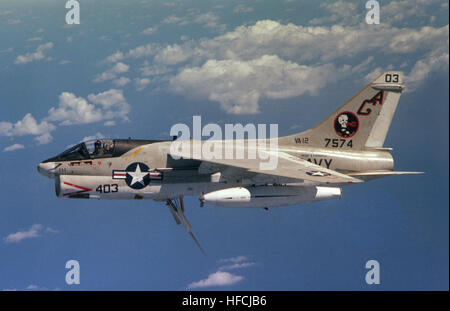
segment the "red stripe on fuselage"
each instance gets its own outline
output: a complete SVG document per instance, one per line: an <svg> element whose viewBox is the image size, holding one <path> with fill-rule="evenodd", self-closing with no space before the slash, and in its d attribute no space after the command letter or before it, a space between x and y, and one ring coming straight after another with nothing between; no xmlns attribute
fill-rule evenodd
<svg viewBox="0 0 450 311"><path fill-rule="evenodd" d="M76 188L81 189L80 191L72 192L64 194L64 196L74 194L78 194L90 191L93 189L81 186L66 182L63 183L65 184L72 187Z"/></svg>

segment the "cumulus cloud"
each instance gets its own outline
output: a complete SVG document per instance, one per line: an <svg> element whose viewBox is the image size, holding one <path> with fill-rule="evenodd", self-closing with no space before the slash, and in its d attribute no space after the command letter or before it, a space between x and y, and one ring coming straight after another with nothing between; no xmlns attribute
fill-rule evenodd
<svg viewBox="0 0 450 311"><path fill-rule="evenodd" d="M14 136L33 135L40 135L48 133L54 130L55 126L45 121L38 123L33 116L29 113L27 113L22 120L20 120L15 123L7 122L3 122L5 121L0 122L0 135L10 137Z"/></svg>
<svg viewBox="0 0 450 311"><path fill-rule="evenodd" d="M106 61L109 62L113 63L121 60L124 58L124 54L122 52L118 51L110 55L106 58Z"/></svg>
<svg viewBox="0 0 450 311"><path fill-rule="evenodd" d="M202 40L199 45L199 49L203 50L202 55L217 59L253 59L265 54L278 56L283 59L299 61L330 61L338 58L356 55L360 53L372 51L383 47L385 53L401 53L410 52L400 43L403 37L413 34L414 42L421 41L428 44L420 47L427 49L432 49L448 41L448 27L426 29L422 31L407 28L401 29L380 25L376 29L367 25L360 25L356 27L348 27L336 25L330 27L314 26L307 27L291 24L282 24L278 22L269 20L262 20L250 26L239 26L233 31L212 39ZM431 33L433 37L429 39Z"/></svg>
<svg viewBox="0 0 450 311"><path fill-rule="evenodd" d="M151 82L152 81L148 78L136 78L135 81L137 90L140 91L146 88Z"/></svg>
<svg viewBox="0 0 450 311"><path fill-rule="evenodd" d="M124 120L128 120L129 106L123 94L123 90L113 89L97 94L92 94L88 95L88 100L78 96L77 98L75 94L68 92L63 92L59 98L59 105L56 109L54 107L49 110L47 120L55 122L60 122L60 125L67 125L91 123L106 120L110 120L116 118L120 118Z"/></svg>
<svg viewBox="0 0 450 311"><path fill-rule="evenodd" d="M102 120L103 117L101 109L97 108L94 104L89 104L83 97L78 97L74 94L69 92L63 92L59 97L59 106L56 108L53 107L49 110L47 119L50 121L58 122L62 125L68 125L77 124L90 123Z"/></svg>
<svg viewBox="0 0 450 311"><path fill-rule="evenodd" d="M443 68L449 68L449 55L448 51L434 51L425 56L424 58L417 61L414 65L410 72L406 75L404 79L408 86L407 90L408 92L412 91L423 83L427 78L431 72L440 70Z"/></svg>
<svg viewBox="0 0 450 311"><path fill-rule="evenodd" d="M173 15L166 17L163 21L164 24L175 24L183 26L190 24L199 24L204 27L209 28L213 30L217 30L222 31L226 29L226 25L219 23L220 19L219 16L212 12L199 13L195 10L190 10L187 15L183 18Z"/></svg>
<svg viewBox="0 0 450 311"><path fill-rule="evenodd" d="M26 239L36 238L41 236L47 232L48 233L56 233L60 232L56 230L49 227L45 228L43 225L39 224L33 224L28 230L20 231L13 233L9 234L8 236L4 238L4 242L7 243L17 243L22 241Z"/></svg>
<svg viewBox="0 0 450 311"><path fill-rule="evenodd" d="M93 81L96 82L101 82L114 79L120 74L125 73L129 70L130 66L121 62L117 62L113 67L106 71L98 75Z"/></svg>
<svg viewBox="0 0 450 311"><path fill-rule="evenodd" d="M350 24L354 24L360 22L363 14L357 14L357 9L365 7L346 1L339 0L341 1L330 2L321 4L320 7L326 10L327 12L324 17L317 18L313 18L309 23L313 25L318 25L326 23L340 23L349 25Z"/></svg>
<svg viewBox="0 0 450 311"><path fill-rule="evenodd" d="M13 137L28 135L33 135L38 145L50 143L53 139L51 134L56 128L53 122L57 122L62 125L86 124L101 121L105 121L105 126L110 126L114 125L117 118L128 122L128 115L130 108L123 94L123 90L112 89L96 94L89 94L87 100L72 93L68 92L63 92L59 97L59 105L50 109L47 116L39 123L29 112L20 120L15 123L3 121L0 122L0 136ZM23 145L15 144L6 148L2 151L11 151L23 148Z"/></svg>
<svg viewBox="0 0 450 311"><path fill-rule="evenodd" d="M395 0L388 3L381 5L381 12L383 20L383 23L396 24L403 24L408 19L412 18L414 23L418 23L424 20L424 17L428 16L432 13L436 13L437 10L446 8L438 6L442 2L439 0L418 0L414 1L408 0Z"/></svg>
<svg viewBox="0 0 450 311"><path fill-rule="evenodd" d="M129 78L125 77L119 77L121 78L116 78L118 79L113 80L113 84L118 87L122 87L128 84L131 80Z"/></svg>
<svg viewBox="0 0 450 311"><path fill-rule="evenodd" d="M115 126L116 124L117 123L113 120L108 120L110 121L106 121L104 124L104 126Z"/></svg>
<svg viewBox="0 0 450 311"><path fill-rule="evenodd" d="M14 144L9 146L8 146L3 149L4 152L8 152L17 150L26 148L23 146L25 145L19 144Z"/></svg>
<svg viewBox="0 0 450 311"><path fill-rule="evenodd" d="M183 62L192 57L193 53L193 50L189 49L183 48L179 45L175 44L173 45L169 45L164 48L160 49L156 54L154 60L158 63L162 63L168 65L173 65L178 63Z"/></svg>
<svg viewBox="0 0 450 311"><path fill-rule="evenodd" d="M223 286L232 285L237 283L243 280L243 276L230 273L224 270L233 270L247 268L256 264L253 262L249 261L248 257L244 256L236 256L234 257L221 259L217 261L222 264L216 272L212 273L206 278L189 284L187 288L191 289L208 287L217 286Z"/></svg>
<svg viewBox="0 0 450 311"><path fill-rule="evenodd" d="M291 23L285 24L270 20L259 20L255 24L238 26L234 30L212 38L202 39L195 41L191 40L179 45L175 44L164 46L150 44L139 46L125 53L118 51L105 59L111 62L127 58L151 57L155 55L155 60L169 65L178 63L182 61L190 60L194 63L202 63L210 59L224 60L228 59L239 60L250 60L258 58L264 55L276 55L282 59L298 62L329 62L341 58L346 58L363 53L378 51L381 47L384 54L402 54L417 51L429 51L444 46L448 47L448 38L449 30L448 25L441 27L432 27L426 26L418 29L406 28L399 28L381 24L375 28L365 24L354 26L335 25L331 26L304 26Z"/></svg>
<svg viewBox="0 0 450 311"><path fill-rule="evenodd" d="M53 139L53 136L49 133L45 133L36 137L35 136L35 141L40 145L46 144L50 143Z"/></svg>
<svg viewBox="0 0 450 311"><path fill-rule="evenodd" d="M145 35L150 35L154 34L157 30L158 29L155 25L154 27L150 27L143 30L141 33Z"/></svg>
<svg viewBox="0 0 450 311"><path fill-rule="evenodd" d="M183 19L174 15L171 15L167 17L163 20L163 23L168 24L175 24L179 23L183 21Z"/></svg>
<svg viewBox="0 0 450 311"><path fill-rule="evenodd" d="M142 77L135 79L137 89L142 90L151 83L163 83L172 92L220 103L221 109L234 114L255 113L259 111L259 101L264 98L269 99L288 98L305 94L315 95L319 89L336 80L346 78L352 72L352 79L363 79L379 67L385 69L389 67L385 62L381 67L379 60L404 58L401 70L410 71L405 81L413 81L418 86L431 72L448 69L448 46L449 26L438 27L398 28L388 24L381 24L376 27L362 23L351 25L336 24L331 26L304 26L291 23L284 24L273 20L261 20L251 25L243 25L221 35L211 38L184 40L180 43L167 45L151 44L139 46L126 52L118 51L108 57L106 61L115 61L130 58L144 58L145 62L140 69ZM342 8L341 1L322 3L324 8L339 16L352 16L356 5L346 2ZM351 65L341 65L350 58L360 61ZM174 15L164 22L182 23ZM204 15L201 20L208 20Z"/></svg>
<svg viewBox="0 0 450 311"><path fill-rule="evenodd" d="M219 102L224 110L233 114L250 114L259 112L258 102L261 97L274 99L287 98L300 95L305 93L314 94L329 81L335 77L336 68L332 65L326 65L314 67L305 66L283 60L275 55L264 55L259 58L248 61L226 60L219 61L215 60L209 60L202 67L185 68L170 80L170 85L176 93L189 94L195 97Z"/></svg>
<svg viewBox="0 0 450 311"><path fill-rule="evenodd" d="M157 50L157 45L147 44L146 45L142 45L132 49L125 53L118 51L108 56L105 60L107 62L113 63L124 59L131 58L137 59L138 58L147 57L153 55Z"/></svg>
<svg viewBox="0 0 450 311"><path fill-rule="evenodd" d="M113 89L109 90L101 93L88 95L88 99L93 103L102 107L104 116L104 119L111 119L117 117L128 120L127 115L129 112L130 108L123 94L123 90Z"/></svg>
<svg viewBox="0 0 450 311"><path fill-rule="evenodd" d="M205 279L194 282L189 284L188 287L190 289L201 288L215 286L226 286L235 284L241 281L244 278L241 276L232 274L228 272L222 271L218 271L216 272L211 274Z"/></svg>
<svg viewBox="0 0 450 311"><path fill-rule="evenodd" d="M211 12L207 12L207 13L196 15L193 20L194 23L201 24L205 26L206 27L215 29L216 28L220 30L225 30L226 26L224 24L220 24L219 21L219 17L215 14Z"/></svg>
<svg viewBox="0 0 450 311"><path fill-rule="evenodd" d="M45 52L45 51L49 50L53 48L53 43L51 42L47 42L49 43L43 44L38 46L35 51L30 53L26 53L25 55L18 55L15 61L15 64L25 64L33 61L40 60L46 57Z"/></svg>
<svg viewBox="0 0 450 311"><path fill-rule="evenodd" d="M150 65L147 61L141 66L140 70L142 75L145 76L157 76L166 74L172 71L173 71L173 69L163 64Z"/></svg>
<svg viewBox="0 0 450 311"><path fill-rule="evenodd" d="M441 0L396 0L385 3L380 3L380 15L382 24L399 25L404 26L407 21L412 19L415 25L419 25L428 19L426 18L440 9L446 9L439 6ZM339 0L337 1L325 2L320 4L320 8L325 11L324 16L311 19L309 24L314 25L321 25L331 23L345 25L355 25L360 23L364 23L364 18L366 11L365 6L347 1Z"/></svg>

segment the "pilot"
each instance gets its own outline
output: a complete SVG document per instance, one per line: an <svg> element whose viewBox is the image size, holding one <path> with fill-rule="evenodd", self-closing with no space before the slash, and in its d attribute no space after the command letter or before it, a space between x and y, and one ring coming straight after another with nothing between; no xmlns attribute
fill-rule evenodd
<svg viewBox="0 0 450 311"><path fill-rule="evenodd" d="M103 153L103 147L102 149L100 140L97 140L94 145L95 147L94 154L97 155L102 155Z"/></svg>

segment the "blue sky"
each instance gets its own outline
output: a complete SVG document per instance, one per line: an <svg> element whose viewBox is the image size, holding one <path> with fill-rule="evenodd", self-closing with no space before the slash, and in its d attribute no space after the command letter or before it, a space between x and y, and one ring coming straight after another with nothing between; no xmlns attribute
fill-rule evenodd
<svg viewBox="0 0 450 311"><path fill-rule="evenodd" d="M0 93L2 112L0 119L1 194L0 223L0 289L19 290L180 290L189 289L276 290L417 290L448 289L449 247L448 183L449 133L449 54L448 2L437 0L415 1L382 1L379 25L365 25L365 7L362 1L81 1L80 25L66 25L64 1L0 1ZM208 256L202 256L182 227L176 226L166 207L154 201L89 201L56 199L54 185L36 172L36 164L86 137L123 137L167 139L171 125L180 122L190 124L193 115L201 115L204 123L279 123L279 135L291 134L314 126L381 72L390 69L404 71L407 92L403 94L385 145L394 147L395 169L425 171L426 175L392 177L344 188L342 200L263 210L253 209L200 208L197 197L186 198L187 216ZM65 284L65 262L71 259L79 260L81 268L81 285ZM365 263L371 259L379 260L381 267L381 285L365 284Z"/></svg>

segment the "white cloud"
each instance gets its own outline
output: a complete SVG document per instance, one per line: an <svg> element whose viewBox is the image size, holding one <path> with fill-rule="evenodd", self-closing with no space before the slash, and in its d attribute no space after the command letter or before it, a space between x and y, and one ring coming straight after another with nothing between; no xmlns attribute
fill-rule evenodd
<svg viewBox="0 0 450 311"><path fill-rule="evenodd" d="M225 265L220 267L219 270L232 270L246 268L252 266L256 265L255 264L254 262L244 262L240 263L234 263L229 265Z"/></svg>
<svg viewBox="0 0 450 311"><path fill-rule="evenodd" d="M436 48L443 47L443 43L447 42L447 51L448 49L448 42L449 26L447 25L440 28L428 27L430 26L423 27L419 30L409 30L407 31L401 30L394 36L393 36L389 45L392 51L400 53L409 53L414 52L418 50L426 48L427 50L431 46Z"/></svg>
<svg viewBox="0 0 450 311"><path fill-rule="evenodd" d="M207 13L196 15L195 16L193 20L194 23L200 24L208 28L217 28L220 30L225 30L226 26L223 24L219 24L219 16L211 12L207 12Z"/></svg>
<svg viewBox="0 0 450 311"><path fill-rule="evenodd" d="M257 263L249 261L248 257L244 256L237 256L235 257L221 259L217 262L221 263L226 264L220 267L219 266L219 270L231 270L247 268L248 267L253 266Z"/></svg>
<svg viewBox="0 0 450 311"><path fill-rule="evenodd" d="M290 24L283 25L278 22L269 20L257 21L253 26L239 26L233 31L212 39L202 40L199 44L199 49L205 51L200 55L205 55L210 58L221 59L253 59L265 54L276 55L288 60L305 61L317 60L322 61L329 61L343 57L347 58L354 55L379 49L383 46L383 50L386 54L393 53L402 53L411 52L411 49L404 48L406 44L402 44L402 39L406 36L410 36L414 43L422 42L427 45L414 44L414 48L431 49L444 45L448 40L448 26L440 28L429 27L419 31L407 28L401 29L379 24L376 29L367 25L359 25L355 27L347 27L336 25L329 27L307 27Z"/></svg>
<svg viewBox="0 0 450 311"><path fill-rule="evenodd" d="M142 75L145 76L156 76L166 74L174 70L162 64L152 65L150 65L146 60L142 66L141 66L140 70Z"/></svg>
<svg viewBox="0 0 450 311"><path fill-rule="evenodd" d="M154 58L156 62L161 63L168 65L173 65L185 61L191 57L193 53L193 51L189 49L183 48L179 45L175 44L173 45L169 45L162 49L157 52Z"/></svg>
<svg viewBox="0 0 450 311"><path fill-rule="evenodd" d="M88 99L93 103L101 106L105 109L119 108L119 114L127 114L129 110L129 107L123 94L123 90L113 89L109 90L101 93L88 95ZM106 111L106 113L107 114L110 112Z"/></svg>
<svg viewBox="0 0 450 311"><path fill-rule="evenodd" d="M59 97L59 105L57 108L53 107L49 110L47 119L50 121L58 122L62 125L67 125L89 123L99 121L103 119L103 115L101 109L97 108L94 104L89 104L84 98L80 97L76 97L73 93L67 92L63 92Z"/></svg>
<svg viewBox="0 0 450 311"><path fill-rule="evenodd" d="M160 45L150 44L139 46L126 52L116 52L108 57L106 61L115 61L130 58L145 58L144 65L139 68L143 77L135 79L137 89L142 90L152 82L167 83L169 90L184 95L217 102L229 113L256 113L260 110L258 104L261 98L271 99L288 98L304 94L316 95L319 89L334 81L347 77L350 72L353 80L362 79L378 67L388 68L385 60L403 58L401 69L407 71L412 70L404 81L415 81L416 86L429 75L425 72L448 70L448 25L442 27L398 28L386 23L372 27L363 23L355 23L350 26L339 25L327 26L302 26L291 23L285 24L270 20L261 20L251 25L243 25L221 35L211 38L185 40L179 44ZM338 1L321 4L324 8L337 15L336 20L354 16L355 4ZM191 10L192 17L188 23L218 23L218 18L208 13L193 18L195 10ZM171 15L165 22L181 24L184 20ZM361 62L353 65L338 65L351 58Z"/></svg>
<svg viewBox="0 0 450 311"><path fill-rule="evenodd" d="M151 80L148 78L136 78L135 80L136 86L138 91L142 90L146 87L151 83Z"/></svg>
<svg viewBox="0 0 450 311"><path fill-rule="evenodd" d="M150 44L145 44L147 45L142 45L128 51L128 52L124 53L120 51L116 51L116 52L108 56L105 60L107 62L115 62L128 58L139 58L153 55L156 51L156 47Z"/></svg>
<svg viewBox="0 0 450 311"><path fill-rule="evenodd" d="M443 67L448 69L449 65L449 55L448 51L434 51L425 56L424 58L417 61L409 73L405 77L404 79L408 86L406 90L408 91L412 91L423 83L427 79L431 72L436 71L442 70Z"/></svg>
<svg viewBox="0 0 450 311"><path fill-rule="evenodd" d="M128 122L128 115L130 108L123 94L123 90L111 89L101 93L88 95L88 100L81 97L76 97L73 93L67 92L63 92L59 97L59 105L50 109L46 118L39 122L29 113L16 123L0 121L0 136L12 137L28 135L35 135L34 139L39 145L50 143L53 139L51 132L57 128L52 122L59 122L60 125L66 125L83 124L101 121L105 121L105 126L110 126L115 125L114 119L121 119ZM6 148L2 151L11 151L23 148L23 145L15 144Z"/></svg>
<svg viewBox="0 0 450 311"><path fill-rule="evenodd" d="M54 107L49 110L47 120L51 121L58 122L62 125L85 124L105 120L110 120L116 118L120 118L124 120L128 120L129 106L123 94L122 90L110 89L110 90L97 94L88 94L88 100L92 103L81 97L76 97L73 93L65 92L62 93L59 98L59 105L56 109Z"/></svg>
<svg viewBox="0 0 450 311"><path fill-rule="evenodd" d="M154 27L150 27L143 30L141 33L145 35L150 35L154 34L157 30L158 29L155 25Z"/></svg>
<svg viewBox="0 0 450 311"><path fill-rule="evenodd" d="M364 7L351 2L339 0L339 1L327 3L323 3L319 6L327 11L324 17L316 18L312 19L309 23L313 25L319 25L325 23L335 23L354 24L361 21L363 14L357 14L357 8L364 9Z"/></svg>
<svg viewBox="0 0 450 311"><path fill-rule="evenodd" d="M26 148L23 146L25 145L19 144L13 144L13 145L6 147L2 150L5 152L8 152L17 150Z"/></svg>
<svg viewBox="0 0 450 311"><path fill-rule="evenodd" d="M114 80L113 83L114 85L118 87L122 87L128 84L131 80L129 78L125 77L121 77L119 78Z"/></svg>
<svg viewBox="0 0 450 311"><path fill-rule="evenodd" d="M44 52L53 48L53 43L51 42L47 42L49 43L43 44L38 46L35 52L29 53L24 54L26 55L18 55L15 61L15 64L25 64L36 60L40 60L45 58L46 56Z"/></svg>
<svg viewBox="0 0 450 311"><path fill-rule="evenodd" d="M164 24L175 24L183 26L194 23L194 24L198 24L210 29L222 31L226 29L226 25L219 23L220 18L216 14L212 12L200 13L195 10L190 10L187 15L183 18L173 15L166 17L163 21Z"/></svg>
<svg viewBox="0 0 450 311"><path fill-rule="evenodd" d="M134 58L138 58L152 55L155 51L155 50L151 44L149 44L145 45L139 46L133 49L130 49L126 55L126 57Z"/></svg>
<svg viewBox="0 0 450 311"><path fill-rule="evenodd" d="M107 63L108 62L110 62L114 63L123 59L124 57L123 53L119 51L116 52L106 58Z"/></svg>
<svg viewBox="0 0 450 311"><path fill-rule="evenodd" d="M167 17L163 20L163 23L168 24L176 24L182 21L183 21L183 19L174 15L171 15Z"/></svg>
<svg viewBox="0 0 450 311"><path fill-rule="evenodd" d="M434 5L439 4L440 0L418 0L414 1L408 0L396 0L385 4L381 5L381 15L384 23L395 24L404 24L405 20L412 19L416 23L423 19L424 17L429 16L429 12L436 12L440 7Z"/></svg>
<svg viewBox="0 0 450 311"><path fill-rule="evenodd" d="M285 61L274 55L264 55L260 58L248 61L226 60L219 61L215 60L209 60L201 67L186 68L170 80L170 85L175 92L213 101L219 102L224 110L233 114L253 114L259 112L258 100L263 97L272 99L287 98L300 95L305 93L314 94L321 88L336 77L336 68L332 65L325 65L314 67L300 65L289 61Z"/></svg>
<svg viewBox="0 0 450 311"><path fill-rule="evenodd" d="M0 122L0 135L10 137L14 136L33 135L40 135L51 132L55 129L55 126L45 121L38 123L30 113L27 113L22 120L15 122L17 123L3 122L5 121Z"/></svg>
<svg viewBox="0 0 450 311"><path fill-rule="evenodd" d="M241 276L232 274L228 272L221 271L217 271L217 272L211 274L205 279L194 282L188 285L188 289L201 288L215 286L226 286L235 284L241 281L244 278Z"/></svg>
<svg viewBox="0 0 450 311"><path fill-rule="evenodd" d="M106 121L104 124L104 126L115 126L116 124L116 122L112 120L108 120L110 121Z"/></svg>
<svg viewBox="0 0 450 311"><path fill-rule="evenodd" d="M27 230L21 231L17 231L19 232L9 234L8 236L4 238L4 242L7 243L17 243L22 241L23 240L32 238L36 238L40 236L46 232L53 233L58 233L58 231L51 228L50 227L44 228L44 226L40 224L34 224Z"/></svg>
<svg viewBox="0 0 450 311"><path fill-rule="evenodd" d="M35 138L35 139L39 145L41 145L49 143L53 140L53 136L49 133L45 133L36 137Z"/></svg>
<svg viewBox="0 0 450 311"><path fill-rule="evenodd" d="M190 59L194 64L202 63L209 59L224 60L228 59L241 60L250 60L258 58L264 55L276 55L281 58L299 63L304 61L325 62L369 52L381 51L385 54L395 53L400 54L423 50L428 51L441 47L448 47L448 25L440 28L432 27L423 27L417 30L409 28L398 28L381 24L376 27L369 27L370 25L360 24L356 26L345 26L339 25L329 26L303 26L290 23L286 24L270 20L261 20L252 25L237 26L233 31L211 38L187 41L180 45L175 44L162 47L148 44L131 49L126 53L117 52L109 56L106 61L114 61L130 57L134 58L155 56L155 60L171 64Z"/></svg>
<svg viewBox="0 0 450 311"><path fill-rule="evenodd" d="M113 67L97 76L93 81L96 82L101 82L114 79L120 74L125 73L129 70L130 66L121 62L117 62Z"/></svg>

